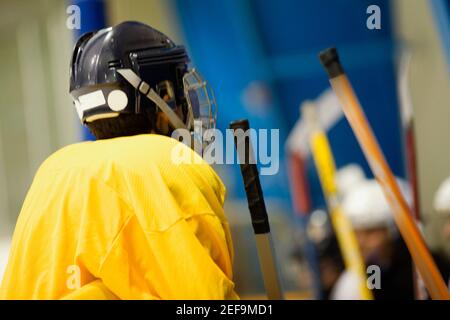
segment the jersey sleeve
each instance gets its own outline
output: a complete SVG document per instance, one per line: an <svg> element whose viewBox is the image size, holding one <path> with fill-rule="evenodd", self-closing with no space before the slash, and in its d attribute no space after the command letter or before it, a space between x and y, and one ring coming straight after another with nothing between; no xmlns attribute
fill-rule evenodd
<svg viewBox="0 0 450 320"><path fill-rule="evenodd" d="M105 285L117 296L122 299L237 299L238 297L234 291L234 284L230 279L230 258L229 253L225 252L226 242L217 227L211 225L211 220L195 218L195 222L181 219L165 230L156 232L144 232L140 226L137 217L132 215L113 242L111 247L100 268L99 275ZM224 264L221 259L228 260Z"/></svg>

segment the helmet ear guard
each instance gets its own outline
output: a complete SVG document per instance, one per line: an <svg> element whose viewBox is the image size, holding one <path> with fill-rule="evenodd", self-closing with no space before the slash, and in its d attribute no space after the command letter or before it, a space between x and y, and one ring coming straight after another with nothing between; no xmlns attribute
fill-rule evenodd
<svg viewBox="0 0 450 320"><path fill-rule="evenodd" d="M117 69L117 72L134 88L153 102L157 105L160 110L166 114L170 122L175 129L186 128L183 122L164 100L155 91L150 85L141 79L133 70L129 69Z"/></svg>
<svg viewBox="0 0 450 320"><path fill-rule="evenodd" d="M157 84L155 90L146 82L139 77L133 70L126 68L116 70L135 90L143 96L152 101L158 108L162 112L168 117L169 121L174 129L185 129L190 131L190 141L182 141L189 145L201 155L203 152L212 141L212 132L207 130L215 128L216 115L215 104L215 98L213 92L202 79L198 73L193 69L187 72L183 77L184 99L183 103L187 108L186 124L181 120L175 112L176 102L173 86L170 81L165 80ZM179 136L185 138L184 134Z"/></svg>
<svg viewBox="0 0 450 320"><path fill-rule="evenodd" d="M163 112L167 115L172 126L176 129L185 129L197 131L200 130L206 130L215 128L216 116L216 104L213 91L196 71L195 69L190 70L185 73L182 79L183 83L183 91L187 106L187 111L186 122L184 123L173 110L176 108L176 99L173 84L168 80L163 80L156 85L156 91L146 82L141 79L133 70L124 68L116 70L130 85L143 95L149 99ZM163 99L166 95L168 102Z"/></svg>

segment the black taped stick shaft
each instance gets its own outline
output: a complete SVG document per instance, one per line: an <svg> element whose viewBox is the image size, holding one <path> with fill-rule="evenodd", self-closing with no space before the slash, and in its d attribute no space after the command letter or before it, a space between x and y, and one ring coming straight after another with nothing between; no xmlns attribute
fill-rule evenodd
<svg viewBox="0 0 450 320"><path fill-rule="evenodd" d="M238 154L241 172L243 177L246 194L253 227L255 234L270 233L270 227L266 208L257 168L250 139L249 124L248 120L239 120L230 123L230 127L234 132L234 136L235 146Z"/></svg>
<svg viewBox="0 0 450 320"><path fill-rule="evenodd" d="M238 156L248 202L249 209L253 226L260 264L268 299L273 300L278 300L283 299L283 295L271 237L269 222L255 159L250 139L250 128L248 120L242 120L231 122L230 127L233 131L235 144Z"/></svg>

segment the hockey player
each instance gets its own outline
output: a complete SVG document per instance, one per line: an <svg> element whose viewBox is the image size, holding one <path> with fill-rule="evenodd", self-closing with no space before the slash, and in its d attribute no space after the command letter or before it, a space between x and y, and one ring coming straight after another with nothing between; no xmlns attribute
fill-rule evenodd
<svg viewBox="0 0 450 320"><path fill-rule="evenodd" d="M370 288L376 300L385 299L413 299L413 279L411 259L404 243L399 236L394 223L391 210L377 181L373 179L362 181L355 185L344 195L343 204L344 213L350 218L368 271L367 275L377 277ZM350 273L344 272L336 284L331 295L333 299L344 300L361 299L358 289L356 280ZM400 188L407 199L411 202L408 186L405 182L398 180Z"/></svg>
<svg viewBox="0 0 450 320"><path fill-rule="evenodd" d="M74 49L71 65L70 92L80 119L98 140L68 146L51 155L40 167L28 192L15 228L9 260L0 290L0 299L236 299L232 279L232 263L233 251L229 228L223 209L226 188L211 167L190 148L170 137L175 129L213 128L215 121L213 99L208 94L205 83L195 71L188 68L189 59L184 47L175 45L168 37L148 26L137 22L125 22L115 26L84 35L78 41ZM181 149L196 159L191 163L174 163L173 148Z"/></svg>

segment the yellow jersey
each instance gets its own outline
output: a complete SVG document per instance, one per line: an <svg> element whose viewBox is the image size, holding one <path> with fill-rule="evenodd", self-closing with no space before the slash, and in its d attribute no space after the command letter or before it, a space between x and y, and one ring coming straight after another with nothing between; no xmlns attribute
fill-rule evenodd
<svg viewBox="0 0 450 320"><path fill-rule="evenodd" d="M16 225L7 266L0 289L0 299L237 299L232 280L233 248L228 224L223 209L226 189L214 170L193 151L174 139L159 135L145 134L134 136L79 143L65 147L50 156L40 167L28 192ZM196 160L191 163L173 161L174 147Z"/></svg>

